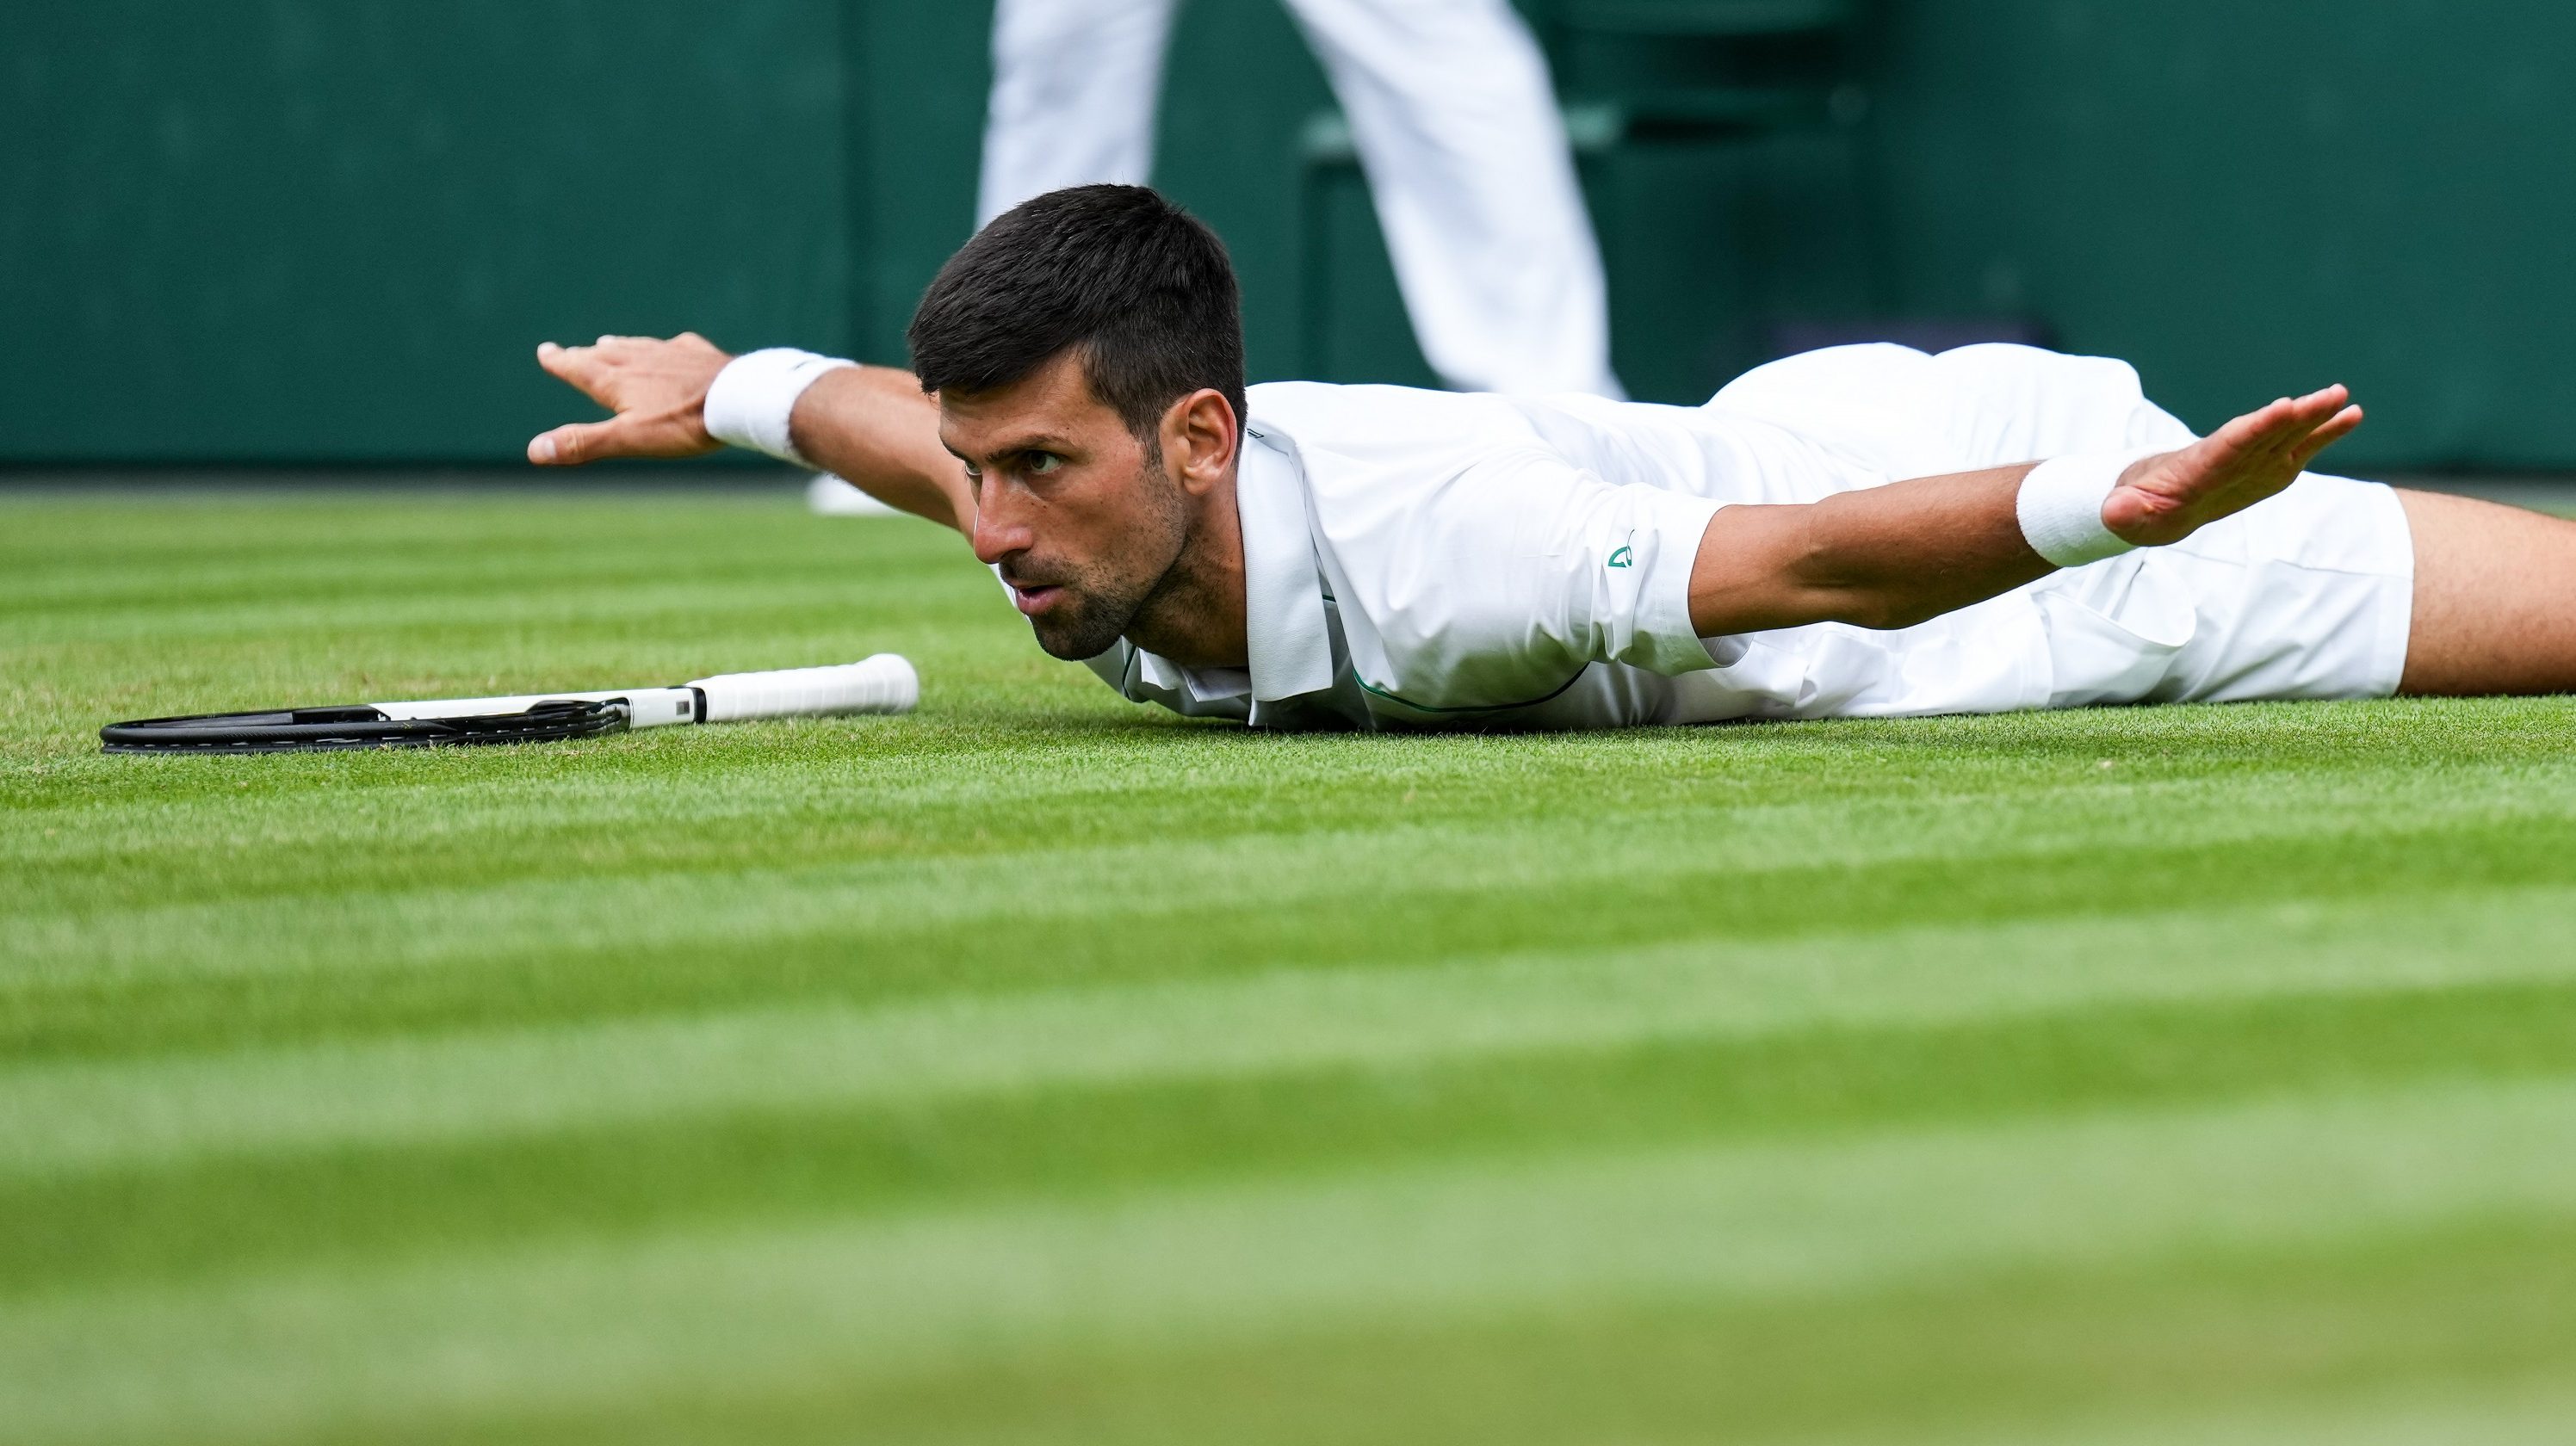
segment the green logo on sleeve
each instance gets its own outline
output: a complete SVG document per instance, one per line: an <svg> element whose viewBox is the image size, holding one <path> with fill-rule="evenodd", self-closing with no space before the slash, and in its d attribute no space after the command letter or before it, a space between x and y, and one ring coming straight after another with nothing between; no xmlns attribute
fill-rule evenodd
<svg viewBox="0 0 2576 1446"><path fill-rule="evenodd" d="M1625 569L1633 566L1633 557L1631 547L1623 545L1612 553L1607 561L1606 566L1613 569Z"/></svg>

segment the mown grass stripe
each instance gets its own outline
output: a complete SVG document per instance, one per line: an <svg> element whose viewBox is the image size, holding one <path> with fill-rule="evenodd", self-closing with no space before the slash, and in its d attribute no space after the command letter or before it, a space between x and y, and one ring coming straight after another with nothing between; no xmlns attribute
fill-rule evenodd
<svg viewBox="0 0 2576 1446"><path fill-rule="evenodd" d="M1940 1024L1834 1025L1752 1036L1661 1038L1609 1047L1484 1052L1460 1058L889 1101L816 1099L722 1115L653 1117L526 1136L234 1156L87 1174L0 1178L0 1295L334 1260L355 1265L500 1243L638 1233L710 1223L830 1218L1036 1199L1063 1200L1232 1179L1342 1173L1435 1161L1823 1137L1908 1127L2391 1090L2446 1081L2561 1079L2576 1056L2576 984L2450 986L2094 1005L2077 1012L1993 1015Z"/></svg>
<svg viewBox="0 0 2576 1446"><path fill-rule="evenodd" d="M558 885L527 897L562 899L558 911L474 913L470 896L452 910L329 911L313 924L232 939L234 959L264 947L303 962L295 973L204 971L148 981L0 992L0 1044L22 1056L124 1056L374 1034L772 1007L799 1000L842 1004L1066 985L1246 974L1322 964L1381 965L1535 950L1608 953L1721 934L1742 945L1897 928L2119 916L2143 901L2187 901L2191 909L2318 906L2564 883L2576 844L2576 820L2276 841L2252 869L2237 852L2174 839L2150 847L2118 841L2034 868L1972 855L1875 866L1562 880L1539 871L1473 883L1446 879L1375 893L1365 883L1287 911L1258 889L1246 899L1164 897L1134 879L1123 890L1021 899L1004 891L999 908L969 919L917 922L871 909L866 891L832 889L828 873L746 887L720 877L653 893L606 890L612 910ZM386 969L347 962L426 948L426 967ZM1324 853L1309 875L1325 891L1343 874Z"/></svg>
<svg viewBox="0 0 2576 1446"><path fill-rule="evenodd" d="M2519 1390L2369 1391L2358 1400L2300 1400L2221 1412L2182 1408L2149 1425L2130 1420L2061 1423L2047 1431L1998 1435L1989 1430L1932 1437L1881 1435L1876 1440L1893 1446L2035 1446L2167 1446L2182 1440L2197 1446L2450 1446L2473 1441L2482 1446L2562 1446L2576 1417L2576 1391L2527 1388ZM1871 1446L1865 1437L1853 1446Z"/></svg>
<svg viewBox="0 0 2576 1446"><path fill-rule="evenodd" d="M756 1439L774 1446L838 1446L860 1422L870 1441L915 1446L1066 1440L1093 1446L1154 1446L1219 1439L1241 1446L1416 1446L1429 1440L1489 1443L1815 1443L2188 1442L2258 1423L2291 1433L2378 1418L2457 1426L2442 1442L2506 1440L2576 1381L2576 1221L2462 1221L2432 1229L2287 1247L2156 1255L2098 1266L2024 1268L1851 1295L1538 1309L1477 1319L1350 1326L1154 1351L1076 1351L883 1383L817 1374L742 1392L686 1386L588 1408L496 1412L473 1421L471 1439L590 1446ZM386 1445L454 1441L457 1420L385 1432Z"/></svg>
<svg viewBox="0 0 2576 1446"><path fill-rule="evenodd" d="M682 1236L429 1262L388 1272L254 1278L21 1303L0 1319L0 1411L28 1443L157 1435L221 1436L593 1402L713 1380L786 1382L827 1369L852 1380L934 1372L971 1357L987 1366L1070 1348L1144 1350L1347 1323L1466 1318L1569 1302L1793 1298L1884 1290L1909 1282L2180 1253L2288 1248L2415 1230L2469 1218L2576 1213L2576 1084L2552 1083L1907 1134L1892 1137L1412 1172L736 1235Z"/></svg>
<svg viewBox="0 0 2576 1446"><path fill-rule="evenodd" d="M2145 1000L2576 978L2576 955L2550 941L2576 935L2576 890L2418 900L2337 914L2212 912L1962 930L1924 929L1747 947L1716 939L1618 954L1552 955L1406 969L1302 971L1121 987L938 998L873 1010L826 1006L179 1057L0 1068L0 1170L25 1176L125 1168L241 1153L517 1136L646 1118L1252 1074L1351 1065L1402 1067L1484 1054L1841 1026L1938 1023ZM2234 947L2259 930L2270 947L2251 961Z"/></svg>
<svg viewBox="0 0 2576 1446"><path fill-rule="evenodd" d="M11 975L97 948L81 932L174 908L293 909L329 897L544 880L611 885L642 874L798 868L820 851L849 860L850 883L910 888L912 914L952 897L951 916L985 906L1004 883L1041 897L1152 878L1202 894L1226 880L1297 902L1326 886L1324 866L1344 863L1339 888L1449 876L1460 885L1897 862L1963 854L2046 855L2111 836L2130 848L2188 839L2212 848L2565 818L2576 803L2576 762L2483 761L2404 775L2336 770L2174 777L2134 763L2124 772L2052 770L1964 807L1956 784L1884 787L1858 798L1685 775L1599 781L1580 771L1514 784L1437 772L1326 769L1303 781L1244 775L1260 755L1207 758L1192 738L1138 744L1123 767L1061 767L1024 780L976 773L931 783L881 728L843 724L824 735L842 756L735 763L708 750L571 763L575 755L494 758L457 781L270 777L256 758L233 771L121 805L25 814L26 826L0 842L12 906L36 928ZM179 807L202 835L235 847L193 867L169 859L168 832ZM713 776L668 775L673 765L705 765Z"/></svg>

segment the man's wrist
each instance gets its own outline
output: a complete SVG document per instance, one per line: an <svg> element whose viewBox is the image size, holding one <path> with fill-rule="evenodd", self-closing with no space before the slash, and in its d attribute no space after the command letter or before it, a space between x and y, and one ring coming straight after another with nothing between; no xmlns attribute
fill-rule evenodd
<svg viewBox="0 0 2576 1446"><path fill-rule="evenodd" d="M813 383L830 371L857 366L854 362L790 348L770 348L738 356L722 369L709 387L704 406L704 424L709 435L719 441L752 450L804 467L816 466L795 448L789 428L796 403Z"/></svg>
<svg viewBox="0 0 2576 1446"><path fill-rule="evenodd" d="M2076 567L2124 554L2136 546L2114 534L2102 520L2103 506L2129 467L2147 454L2146 450L2056 457L2035 466L2023 479L2016 498L2016 514L2024 539L2035 553L2059 568Z"/></svg>

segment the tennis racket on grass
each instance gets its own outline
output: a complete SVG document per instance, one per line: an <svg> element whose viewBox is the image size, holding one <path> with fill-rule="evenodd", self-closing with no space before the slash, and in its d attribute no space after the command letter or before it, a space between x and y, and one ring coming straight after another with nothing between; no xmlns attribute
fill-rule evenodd
<svg viewBox="0 0 2576 1446"><path fill-rule="evenodd" d="M104 751L112 753L238 753L556 741L650 727L774 718L910 712L918 700L917 674L906 658L882 653L859 662L840 666L717 675L677 686L365 704L140 720L112 724L100 730Z"/></svg>

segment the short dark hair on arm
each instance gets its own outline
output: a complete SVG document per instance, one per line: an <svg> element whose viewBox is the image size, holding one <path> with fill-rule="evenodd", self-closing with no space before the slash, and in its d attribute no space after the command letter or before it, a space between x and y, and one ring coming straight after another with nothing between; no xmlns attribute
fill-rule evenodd
<svg viewBox="0 0 2576 1446"><path fill-rule="evenodd" d="M1068 348L1082 347L1089 389L1151 447L1163 414L1178 398L1204 387L1220 390L1241 419L1245 410L1243 344L1237 282L1223 245L1209 228L1149 187L1099 184L1060 189L1028 200L991 221L942 266L917 308L907 331L913 366L925 391L985 392L1023 380Z"/></svg>

